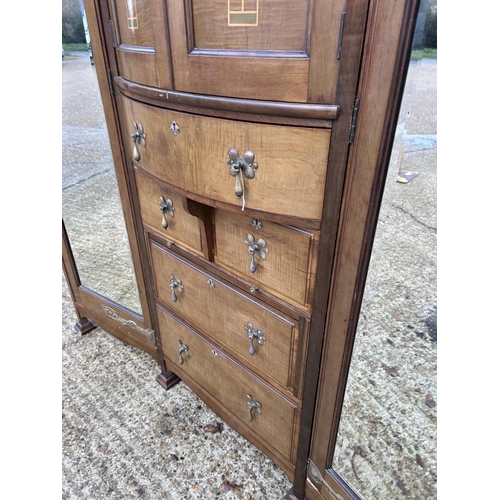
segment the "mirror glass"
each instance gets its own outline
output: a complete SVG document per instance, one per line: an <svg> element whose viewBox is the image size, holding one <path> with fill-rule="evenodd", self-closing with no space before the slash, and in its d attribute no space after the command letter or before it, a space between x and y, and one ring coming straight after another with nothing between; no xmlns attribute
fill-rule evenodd
<svg viewBox="0 0 500 500"><path fill-rule="evenodd" d="M64 53L62 64L62 208L63 218L82 285L137 313L142 314L141 306L119 192L95 67L89 51L71 51Z"/></svg>
<svg viewBox="0 0 500 500"><path fill-rule="evenodd" d="M435 25L437 15L436 2L423 0L421 4L414 39L412 55L379 218L359 320L332 467L362 499L379 500L406 498L436 499L437 467L437 150L437 55Z"/></svg>

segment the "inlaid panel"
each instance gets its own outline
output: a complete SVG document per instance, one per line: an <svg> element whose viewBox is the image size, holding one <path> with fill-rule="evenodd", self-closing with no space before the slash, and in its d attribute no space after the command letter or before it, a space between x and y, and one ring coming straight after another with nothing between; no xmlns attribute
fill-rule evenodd
<svg viewBox="0 0 500 500"><path fill-rule="evenodd" d="M141 47L154 47L155 43L154 39L150 0L113 0L117 19L119 38L119 43L130 46Z"/></svg>
<svg viewBox="0 0 500 500"><path fill-rule="evenodd" d="M134 82L150 86L172 89L172 78L169 60L168 36L166 28L166 12L163 0L110 0L110 12L113 31L113 45L116 50L120 76Z"/></svg>
<svg viewBox="0 0 500 500"><path fill-rule="evenodd" d="M175 90L210 95L275 101L334 104L339 61L336 57L344 0L167 0L167 5Z"/></svg>
<svg viewBox="0 0 500 500"><path fill-rule="evenodd" d="M199 49L239 50L254 51L301 51L305 53L307 33L307 23L310 0L213 0L209 2L202 0L192 0L192 13L194 46Z"/></svg>

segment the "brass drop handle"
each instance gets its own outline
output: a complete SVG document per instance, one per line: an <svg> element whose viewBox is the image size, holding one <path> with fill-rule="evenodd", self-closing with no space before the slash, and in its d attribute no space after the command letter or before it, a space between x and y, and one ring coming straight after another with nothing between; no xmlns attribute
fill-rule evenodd
<svg viewBox="0 0 500 500"><path fill-rule="evenodd" d="M250 264L249 268L251 273L255 273L257 266L255 259L255 252L262 260L266 260L268 251L266 247L266 242L264 239L260 239L256 242L254 237L252 234L248 234L245 242L247 246L248 253L250 254L251 258Z"/></svg>
<svg viewBox="0 0 500 500"><path fill-rule="evenodd" d="M248 413L247 415L249 423L253 421L253 411L254 409L257 413L257 414L261 415L261 411L262 407L261 403L254 401L251 395L247 394L247 403Z"/></svg>
<svg viewBox="0 0 500 500"><path fill-rule="evenodd" d="M175 292L176 288L180 294L183 292L183 287L182 282L180 279L176 279L174 275L172 273L170 276L170 286L172 293L172 301L175 302L177 301L177 296Z"/></svg>
<svg viewBox="0 0 500 500"><path fill-rule="evenodd" d="M179 356L179 364L183 364L185 360L184 361L183 355L186 357L190 357L189 350L188 346L184 345L180 339L179 342L178 340L179 344L178 350Z"/></svg>
<svg viewBox="0 0 500 500"><path fill-rule="evenodd" d="M134 160L138 161L141 159L141 155L138 149L138 143L145 148L145 136L142 125L134 121L134 126L135 130L131 137L134 146L133 151L133 156Z"/></svg>
<svg viewBox="0 0 500 500"><path fill-rule="evenodd" d="M171 218L173 218L175 214L175 208L173 207L173 203L171 199L167 199L167 200L162 196L160 196L160 210L162 214L162 227L166 229L168 228L168 221L166 216L167 212L169 214Z"/></svg>
<svg viewBox="0 0 500 500"><path fill-rule="evenodd" d="M248 322L245 328L247 332L248 337L250 341L249 353L252 357L256 352L254 344L254 340L257 339L258 344L262 346L266 340L263 333L262 329L254 329L252 322Z"/></svg>
<svg viewBox="0 0 500 500"><path fill-rule="evenodd" d="M236 178L234 191L236 196L242 199L242 210L244 210L245 199L244 196L244 184L243 175L249 179L253 179L255 176L255 172L258 168L258 163L254 162L255 154L251 151L246 151L241 159L236 149L230 148L228 151L228 157L225 162L230 166L230 175Z"/></svg>

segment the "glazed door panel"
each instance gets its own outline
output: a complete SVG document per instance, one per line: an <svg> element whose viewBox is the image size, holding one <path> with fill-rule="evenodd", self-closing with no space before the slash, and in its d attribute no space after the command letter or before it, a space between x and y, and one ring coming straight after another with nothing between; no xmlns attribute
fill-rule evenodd
<svg viewBox="0 0 500 500"><path fill-rule="evenodd" d="M173 72L176 90L211 95L277 101L323 103L334 103L338 61L336 57L342 16L343 1L334 0L167 0L169 27L171 34Z"/></svg>

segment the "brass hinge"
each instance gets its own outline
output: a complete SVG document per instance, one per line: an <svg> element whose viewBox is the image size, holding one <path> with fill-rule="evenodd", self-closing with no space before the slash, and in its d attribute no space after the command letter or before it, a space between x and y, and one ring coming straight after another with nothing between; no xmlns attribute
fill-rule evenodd
<svg viewBox="0 0 500 500"><path fill-rule="evenodd" d="M341 54L343 36L344 30L345 16L346 12L343 12L341 16L339 33L338 44L337 52L336 57L337 60L340 60Z"/></svg>
<svg viewBox="0 0 500 500"><path fill-rule="evenodd" d="M107 72L110 90L112 97L114 98L116 97L114 88L113 77L111 70L112 69L108 69Z"/></svg>
<svg viewBox="0 0 500 500"><path fill-rule="evenodd" d="M307 460L306 472L306 476L314 483L323 485L328 492L334 499L339 500L345 500L343 496L335 492L331 487L324 479L319 469L309 457Z"/></svg>
<svg viewBox="0 0 500 500"><path fill-rule="evenodd" d="M359 108L360 100L359 98L356 98L354 102L350 131L349 136L349 144L353 144L355 136Z"/></svg>

